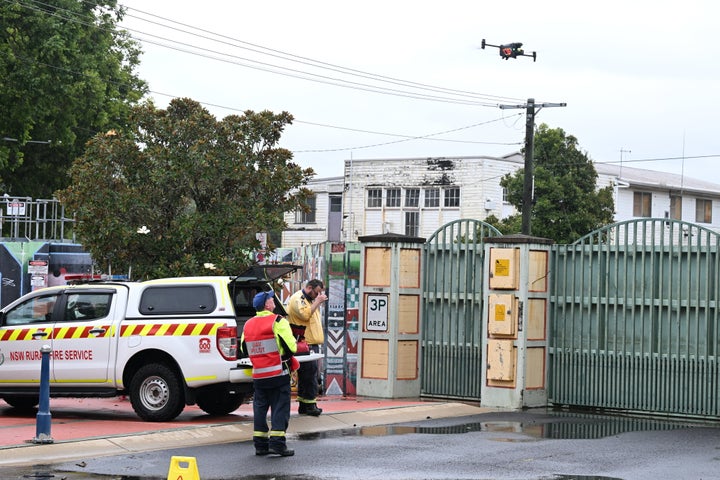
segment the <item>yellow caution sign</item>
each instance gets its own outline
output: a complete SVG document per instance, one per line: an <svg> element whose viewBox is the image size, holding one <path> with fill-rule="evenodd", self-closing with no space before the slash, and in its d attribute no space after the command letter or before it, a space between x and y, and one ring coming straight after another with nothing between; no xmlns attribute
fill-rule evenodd
<svg viewBox="0 0 720 480"><path fill-rule="evenodd" d="M200 480L199 472L197 466L196 457L173 456L171 459L167 480Z"/></svg>

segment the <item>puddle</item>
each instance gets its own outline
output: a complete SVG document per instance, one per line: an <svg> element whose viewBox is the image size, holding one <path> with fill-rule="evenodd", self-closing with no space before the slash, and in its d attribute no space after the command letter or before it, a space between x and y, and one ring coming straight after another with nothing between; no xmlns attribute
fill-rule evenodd
<svg viewBox="0 0 720 480"><path fill-rule="evenodd" d="M461 434L480 431L487 432L521 434L536 439L598 439L635 431L669 430L687 428L687 425L678 422L664 421L644 418L614 417L577 413L553 413L530 422L507 421L488 421L439 426L417 426L397 425L364 427L323 432L302 433L296 437L300 440L311 440L352 436L383 436L413 434ZM490 439L495 441L520 442L529 440L513 436ZM563 480L575 477L556 477ZM582 477L590 480L596 477Z"/></svg>
<svg viewBox="0 0 720 480"><path fill-rule="evenodd" d="M624 480L616 477L596 476L575 475L557 475L550 477L544 477L539 480Z"/></svg>

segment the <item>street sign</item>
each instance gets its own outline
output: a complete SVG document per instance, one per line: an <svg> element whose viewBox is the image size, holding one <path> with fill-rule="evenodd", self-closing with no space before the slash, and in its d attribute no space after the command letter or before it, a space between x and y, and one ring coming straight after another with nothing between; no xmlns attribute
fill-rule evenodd
<svg viewBox="0 0 720 480"><path fill-rule="evenodd" d="M366 318L365 331L388 331L388 295L370 294L366 296L366 301L365 316Z"/></svg>

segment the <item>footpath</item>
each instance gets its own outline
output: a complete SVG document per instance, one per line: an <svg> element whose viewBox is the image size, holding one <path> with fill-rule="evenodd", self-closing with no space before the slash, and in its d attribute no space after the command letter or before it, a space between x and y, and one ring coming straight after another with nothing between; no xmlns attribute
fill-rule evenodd
<svg viewBox="0 0 720 480"><path fill-rule="evenodd" d="M0 401L0 466L19 466L60 463L88 457L108 456L181 447L189 445L209 445L252 440L252 405L244 405L230 415L214 417L193 406L187 407L179 417L171 422L143 422L136 416L128 400L122 397L106 399L50 399L51 422L50 441L41 444L36 438L36 415L32 413L21 413ZM327 397L319 398L318 405L324 410L320 417L301 416L297 414L297 403L293 402L292 413L288 435L391 424L396 423L472 415L496 410L458 402L424 401L417 399L382 399L362 397Z"/></svg>

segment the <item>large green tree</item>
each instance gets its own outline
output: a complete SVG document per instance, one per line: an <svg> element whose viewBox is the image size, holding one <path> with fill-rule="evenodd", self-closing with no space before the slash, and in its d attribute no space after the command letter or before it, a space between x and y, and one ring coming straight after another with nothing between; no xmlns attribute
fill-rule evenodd
<svg viewBox="0 0 720 480"><path fill-rule="evenodd" d="M303 169L292 161L292 152L276 146L286 125L292 122L291 114L249 111L218 120L197 102L190 99L174 99L165 111L148 102L133 109L132 128L98 135L90 141L84 155L76 160L70 170L72 181L70 186L56 194L66 207L77 215L77 236L102 269L124 274L131 269L133 278L216 273L236 274L254 260L248 254L258 247L256 233L279 231L285 227L283 212L304 208L311 192L304 187L314 174L312 169ZM206 264L213 264L214 271L207 270Z"/></svg>
<svg viewBox="0 0 720 480"><path fill-rule="evenodd" d="M146 84L135 75L140 53L138 44L117 26L123 15L123 10L115 0L6 0L0 3L0 162L0 189L13 195L49 198L55 190L68 185L67 170L74 159L82 153L87 140L97 133L124 126L131 106L139 101L146 92Z"/></svg>
<svg viewBox="0 0 720 480"><path fill-rule="evenodd" d="M597 173L588 155L580 151L577 140L573 135L568 135L560 128L552 129L542 123L536 130L534 137L533 171L534 177L534 200L531 211L531 232L533 236L549 238L559 243L570 243L598 228L613 222L614 203L611 187L597 188ZM522 207L524 178L524 168L513 173L505 175L499 183L508 191L508 201L520 211ZM500 221L492 217L487 221L506 234L521 232L521 214L516 214Z"/></svg>

